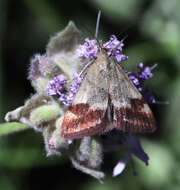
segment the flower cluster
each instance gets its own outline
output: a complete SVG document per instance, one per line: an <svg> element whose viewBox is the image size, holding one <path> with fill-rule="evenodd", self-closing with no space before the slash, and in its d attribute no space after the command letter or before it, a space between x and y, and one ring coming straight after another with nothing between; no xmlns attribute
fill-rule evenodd
<svg viewBox="0 0 180 190"><path fill-rule="evenodd" d="M95 40L90 40L88 37L87 39L86 37L85 42L83 45L79 45L78 49L77 47L77 52L80 58L87 58L85 59L97 58L98 50L97 41Z"/></svg>
<svg viewBox="0 0 180 190"><path fill-rule="evenodd" d="M59 99L62 103L68 106L70 105L74 97L74 96L76 93L81 83L83 78L81 77L76 73L74 73L73 76L74 84L72 84L69 88L68 94L64 93L63 95L62 93Z"/></svg>
<svg viewBox="0 0 180 190"><path fill-rule="evenodd" d="M49 81L47 86L45 88L45 92L50 96L52 96L57 95L60 102L62 102L64 105L69 106L71 103L73 99L73 98L77 91L83 79L83 77L78 75L79 74L75 72L73 75L73 85L72 83L68 89L68 86L67 81L65 76L61 74Z"/></svg>
<svg viewBox="0 0 180 190"><path fill-rule="evenodd" d="M112 35L109 41L103 44L104 49L106 49L107 53L111 58L115 58L118 63L122 61L124 61L128 59L128 56L122 54L122 47L125 45L122 42L117 39L115 35ZM86 37L85 42L83 45L79 45L78 49L77 47L77 52L80 58L84 58L88 59L97 58L98 51L98 47L97 42L96 40L90 40L88 37L87 39Z"/></svg>
<svg viewBox="0 0 180 190"><path fill-rule="evenodd" d="M113 35L111 36L109 41L103 44L103 46L107 51L107 53L110 57L115 58L118 63L122 61L126 61L128 58L129 57L123 54L122 53L122 48L124 45L121 40L120 42L116 37L117 36Z"/></svg>
<svg viewBox="0 0 180 190"><path fill-rule="evenodd" d="M143 63L139 63L137 67L138 68L138 72L127 72L129 78L137 88L139 91L143 96L147 103L155 103L156 101L153 95L150 90L145 90L143 89L144 85L144 83L147 79L148 80L153 77L153 73L151 71L157 66L155 65L152 67L144 67L144 64Z"/></svg>
<svg viewBox="0 0 180 190"><path fill-rule="evenodd" d="M48 84L45 89L46 93L50 96L56 95L60 95L61 96L65 90L66 78L64 75L61 74L59 75L58 76L53 78L53 80L50 80L48 83Z"/></svg>
<svg viewBox="0 0 180 190"><path fill-rule="evenodd" d="M145 67L144 69L144 65L145 64L142 63L138 64L137 69L138 67L139 71L135 73L136 72L130 72L128 75L131 80L141 93L143 85L145 81L153 77L153 75L151 71L151 68L149 67Z"/></svg>

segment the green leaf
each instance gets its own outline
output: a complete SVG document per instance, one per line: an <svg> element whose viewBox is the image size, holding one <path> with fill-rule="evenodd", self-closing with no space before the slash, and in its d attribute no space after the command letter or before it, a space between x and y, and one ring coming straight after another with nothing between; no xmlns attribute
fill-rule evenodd
<svg viewBox="0 0 180 190"><path fill-rule="evenodd" d="M29 127L21 123L17 122L9 122L1 124L0 125L0 136L5 135L6 135L16 132L23 131L21 130L29 129Z"/></svg>

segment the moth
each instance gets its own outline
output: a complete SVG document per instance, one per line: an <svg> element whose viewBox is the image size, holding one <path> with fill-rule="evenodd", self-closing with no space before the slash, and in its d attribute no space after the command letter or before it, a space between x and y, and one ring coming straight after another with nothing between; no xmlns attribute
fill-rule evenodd
<svg viewBox="0 0 180 190"><path fill-rule="evenodd" d="M106 51L99 42L99 47L97 59L94 59L93 63L88 67L86 73L80 86L71 104L65 113L62 125L61 135L65 138L70 139L75 139L82 138L86 136L91 136L104 133L113 129L117 129L124 132L137 133L141 133L152 132L156 129L154 116L149 106L144 100L142 96L138 90L131 81L118 63L113 59L109 57Z"/></svg>

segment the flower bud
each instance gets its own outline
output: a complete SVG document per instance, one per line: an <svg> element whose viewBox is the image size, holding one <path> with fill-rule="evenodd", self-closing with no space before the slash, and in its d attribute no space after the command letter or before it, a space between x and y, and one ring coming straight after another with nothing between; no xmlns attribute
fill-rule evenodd
<svg viewBox="0 0 180 190"><path fill-rule="evenodd" d="M103 150L102 152L102 146L101 142L97 139L96 138L92 138L91 143L91 150L89 159L88 164L91 168L97 168L101 165L102 161L103 153L102 154Z"/></svg>
<svg viewBox="0 0 180 190"><path fill-rule="evenodd" d="M39 107L34 109L30 114L30 120L36 125L38 125L44 122L46 122L56 118L60 113L60 109L58 105L56 104L52 105L43 105Z"/></svg>
<svg viewBox="0 0 180 190"><path fill-rule="evenodd" d="M55 125L56 127L54 131L53 132L51 137L47 143L48 143L48 150L47 154L48 156L51 155L58 153L60 153L62 149L67 149L70 143L71 145L71 142L69 140L65 139L61 136L61 125L63 120L63 116L61 116L61 117L57 119Z"/></svg>
<svg viewBox="0 0 180 190"><path fill-rule="evenodd" d="M47 85L49 80L44 77L41 76L36 79L32 81L31 80L31 84L38 93L44 93L44 89Z"/></svg>
<svg viewBox="0 0 180 190"><path fill-rule="evenodd" d="M91 149L90 151L91 146L90 148L91 144L91 137L85 137L81 140L80 145L78 151L77 150L76 155L78 160L84 162L82 161L87 161L89 158Z"/></svg>
<svg viewBox="0 0 180 190"><path fill-rule="evenodd" d="M45 77L50 78L52 78L62 73L62 71L58 65L54 62L52 58L46 57L42 57L44 58L40 59L39 66L40 73Z"/></svg>

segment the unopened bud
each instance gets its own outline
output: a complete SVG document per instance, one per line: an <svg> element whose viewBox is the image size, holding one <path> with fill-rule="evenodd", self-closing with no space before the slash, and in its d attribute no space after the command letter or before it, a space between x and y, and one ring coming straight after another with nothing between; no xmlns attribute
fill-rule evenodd
<svg viewBox="0 0 180 190"><path fill-rule="evenodd" d="M39 125L41 123L49 121L56 118L59 114L60 116L60 109L58 105L54 104L55 105L43 105L39 107L34 109L30 114L30 119L35 125Z"/></svg>

